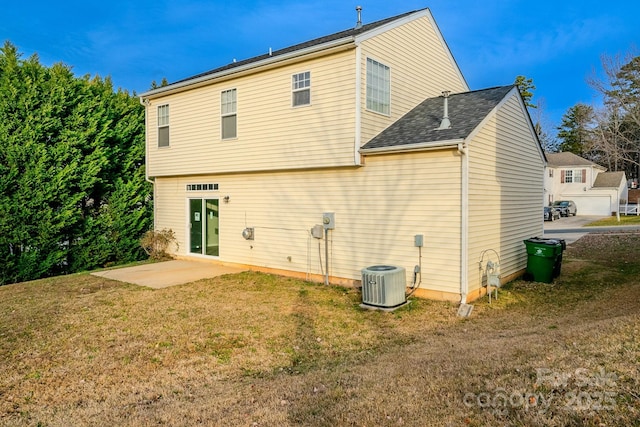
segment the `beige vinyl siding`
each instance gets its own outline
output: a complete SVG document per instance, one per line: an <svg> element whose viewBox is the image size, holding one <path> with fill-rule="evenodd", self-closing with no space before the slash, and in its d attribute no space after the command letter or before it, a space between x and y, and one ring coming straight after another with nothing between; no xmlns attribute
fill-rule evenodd
<svg viewBox="0 0 640 427"><path fill-rule="evenodd" d="M158 105L169 104L171 113L170 148L157 148L156 114L148 114L147 139L149 146L149 176L162 176L308 168L349 165L354 163L355 112L353 102L355 97L354 50L331 55L273 69L152 100L150 108L154 113ZM237 88L237 138L221 140L220 121L220 91ZM311 102L310 106L292 107L291 75L305 71L311 71Z"/></svg>
<svg viewBox="0 0 640 427"><path fill-rule="evenodd" d="M185 184L197 182L219 183L218 197L230 196L229 203L220 203L220 260L230 262L321 275L318 241L310 236L309 228L321 223L322 212L335 212L336 228L330 232L330 274L336 277L359 280L361 268L377 264L401 265L407 269L407 282L412 280L413 267L419 263L418 250L414 245L414 235L423 233L425 245L422 251L423 287L458 294L460 270L460 158L453 150L437 152L367 157L366 167L307 171L273 172L173 178L161 178L156 181L157 207L156 228L173 228L179 241L179 254L188 255L186 214L187 210ZM245 226L255 227L255 241L245 241L240 234ZM320 243L320 253L324 264L324 243ZM212 197L210 191L202 197Z"/></svg>
<svg viewBox="0 0 640 427"><path fill-rule="evenodd" d="M517 96L514 92L469 144L469 291L479 288L478 266L483 251L492 249L499 253L501 264L501 275L505 277L526 268L527 257L523 240L531 237L543 235L542 207L543 197L543 176L544 164L540 151ZM494 254L489 251L484 256L484 267L488 258L497 261Z"/></svg>
<svg viewBox="0 0 640 427"><path fill-rule="evenodd" d="M362 115L362 145L427 98L441 95L441 91L448 90L454 93L468 91L467 86L460 76L456 66L452 61L447 47L442 42L430 18L425 16L366 40L361 43ZM391 77L391 115L387 116L366 110L366 62L368 57L390 67Z"/></svg>

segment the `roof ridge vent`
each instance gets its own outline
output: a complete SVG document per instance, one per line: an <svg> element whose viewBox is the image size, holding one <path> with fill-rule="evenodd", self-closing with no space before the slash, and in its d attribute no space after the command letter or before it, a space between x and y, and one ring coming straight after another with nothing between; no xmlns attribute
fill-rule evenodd
<svg viewBox="0 0 640 427"><path fill-rule="evenodd" d="M443 117L439 127L435 130L442 130L449 129L451 128L451 124L448 115L448 98L450 93L451 92L446 90L442 92L442 95L444 99L444 103L443 107L444 107Z"/></svg>
<svg viewBox="0 0 640 427"><path fill-rule="evenodd" d="M358 5L357 7L356 5L357 17L357 22L355 28L355 29L359 29L362 28L362 22L361 15L362 7Z"/></svg>

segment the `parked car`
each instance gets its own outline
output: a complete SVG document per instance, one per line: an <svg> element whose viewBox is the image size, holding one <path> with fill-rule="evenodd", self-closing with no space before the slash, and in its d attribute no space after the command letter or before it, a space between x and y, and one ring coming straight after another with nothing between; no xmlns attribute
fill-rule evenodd
<svg viewBox="0 0 640 427"><path fill-rule="evenodd" d="M563 200L561 201L556 201L550 206L557 208L560 212L561 216L567 217L570 215L577 216L577 208L574 202L570 200Z"/></svg>
<svg viewBox="0 0 640 427"><path fill-rule="evenodd" d="M545 207L544 208L544 220L547 221L554 221L555 219L559 219L561 215L560 212L557 208L551 206L547 206Z"/></svg>

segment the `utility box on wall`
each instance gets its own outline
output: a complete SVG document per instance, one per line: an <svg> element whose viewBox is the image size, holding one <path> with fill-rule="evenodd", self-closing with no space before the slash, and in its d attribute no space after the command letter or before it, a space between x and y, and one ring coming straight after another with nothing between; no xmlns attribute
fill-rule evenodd
<svg viewBox="0 0 640 427"><path fill-rule="evenodd" d="M333 212L326 212L322 214L322 219L323 227L326 229L334 229L335 227L335 213Z"/></svg>
<svg viewBox="0 0 640 427"><path fill-rule="evenodd" d="M318 239L322 239L323 235L324 229L322 225L321 225L318 224L311 228L310 232L312 237Z"/></svg>

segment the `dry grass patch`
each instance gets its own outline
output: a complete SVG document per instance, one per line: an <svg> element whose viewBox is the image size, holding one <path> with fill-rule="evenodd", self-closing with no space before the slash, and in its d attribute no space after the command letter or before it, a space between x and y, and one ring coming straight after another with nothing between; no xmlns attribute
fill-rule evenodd
<svg viewBox="0 0 640 427"><path fill-rule="evenodd" d="M155 291L88 275L71 276L0 287L0 425L319 425L637 425L640 414L640 340L640 286L634 261L640 256L639 239L616 236L586 236L566 251L562 276L551 285L516 281L501 291L497 302L478 301L470 319L457 318L455 304L418 300L391 314L359 309L360 295L352 289L324 286L264 274L242 273Z"/></svg>

